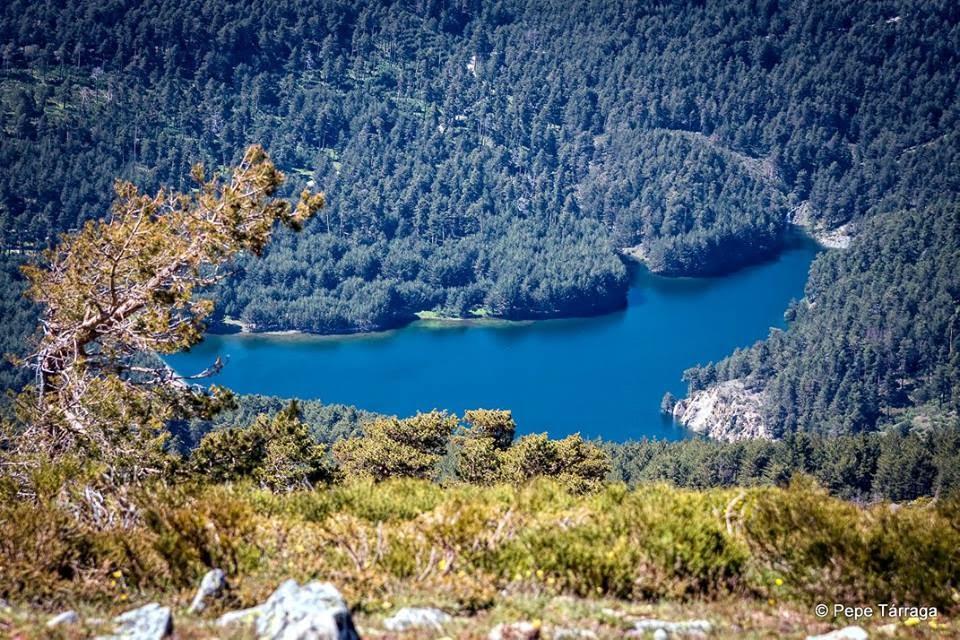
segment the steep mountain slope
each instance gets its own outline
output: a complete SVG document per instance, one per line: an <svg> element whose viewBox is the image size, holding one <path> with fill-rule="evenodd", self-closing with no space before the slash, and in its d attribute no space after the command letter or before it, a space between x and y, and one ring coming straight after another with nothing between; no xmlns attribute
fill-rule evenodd
<svg viewBox="0 0 960 640"><path fill-rule="evenodd" d="M823 253L813 264L804 300L788 310L789 329L772 331L769 338L724 360L686 371L694 405L716 395L716 387L735 381L761 400L748 413L761 422L766 433L775 437L796 431L813 431L831 435L864 431L895 421L905 407L924 405L929 413L955 416L960 408L960 208L953 204L880 216L868 222L849 250ZM720 434L733 417L743 414L742 401L728 399L726 408L711 405L712 418L702 419L706 431ZM683 410L688 412L691 402L684 401Z"/></svg>
<svg viewBox="0 0 960 640"><path fill-rule="evenodd" d="M518 0L502 2L257 2L239 7L197 0L153 2L13 2L0 9L3 120L0 153L7 171L0 179L0 231L5 245L31 246L106 210L109 183L118 174L151 187L161 183L183 186L189 163L227 164L250 140L265 144L298 189L311 180L329 191L331 207L304 235L281 238L262 262L241 264L237 281L220 293L224 311L265 329L294 328L320 332L364 330L397 325L425 308L463 316L475 311L514 318L597 313L623 305L626 279L615 249L637 245L655 270L680 276L723 272L777 252L790 212L802 204L810 223L828 229L868 215L875 209L920 204L957 191L957 155L958 9L950 2L750 2L668 3L639 7L627 2Z"/></svg>

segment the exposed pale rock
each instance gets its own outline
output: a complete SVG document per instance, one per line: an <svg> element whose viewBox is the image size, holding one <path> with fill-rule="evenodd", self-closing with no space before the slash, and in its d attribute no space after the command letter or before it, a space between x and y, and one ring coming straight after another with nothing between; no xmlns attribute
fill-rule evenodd
<svg viewBox="0 0 960 640"><path fill-rule="evenodd" d="M214 569L207 572L204 576L190 606L188 611L191 613L201 612L206 606L206 602L208 598L219 596L226 587L226 577L224 572L220 569Z"/></svg>
<svg viewBox="0 0 960 640"><path fill-rule="evenodd" d="M621 248L619 253L624 257L637 262L642 263L646 260L646 254L642 245L638 244L633 246Z"/></svg>
<svg viewBox="0 0 960 640"><path fill-rule="evenodd" d="M809 202L804 202L790 213L789 222L799 227L818 242L823 247L835 249L845 249L849 247L856 230L854 223L848 223L835 228L829 228L817 219Z"/></svg>
<svg viewBox="0 0 960 640"><path fill-rule="evenodd" d="M70 625L78 623L80 621L80 617L76 611L68 610L58 614L47 621L46 626L50 628L65 625Z"/></svg>
<svg viewBox="0 0 960 640"><path fill-rule="evenodd" d="M707 435L718 440L731 441L754 438L771 438L771 434L762 417L762 394L747 387L741 379L736 379L712 385L705 389L693 392L690 396L677 402L673 410L674 419L693 431Z"/></svg>
<svg viewBox="0 0 960 640"><path fill-rule="evenodd" d="M674 622L655 619L643 619L635 622L633 631L637 634L653 633L656 638L658 633L663 637L675 636L702 637L712 631L712 624L706 620L695 620Z"/></svg>
<svg viewBox="0 0 960 640"><path fill-rule="evenodd" d="M862 627L856 626L849 626L844 628L832 631L826 634L811 636L807 636L807 640L868 640L869 636L867 632Z"/></svg>
<svg viewBox="0 0 960 640"><path fill-rule="evenodd" d="M523 621L522 622L506 623L498 625L491 630L488 636L488 640L537 640L541 637L540 632L540 627L529 622Z"/></svg>
<svg viewBox="0 0 960 640"><path fill-rule="evenodd" d="M407 607L399 610L384 620L383 625L388 631L400 632L415 628L440 630L444 624L450 621L451 617L440 609L429 607Z"/></svg>
<svg viewBox="0 0 960 640"><path fill-rule="evenodd" d="M598 637L596 633L588 629L578 629L574 628L570 629L566 628L559 628L554 630L551 636L552 640L596 640Z"/></svg>
<svg viewBox="0 0 960 640"><path fill-rule="evenodd" d="M247 625L253 625L262 611L262 605L246 609L231 611L224 614L218 618L217 623L220 626Z"/></svg>
<svg viewBox="0 0 960 640"><path fill-rule="evenodd" d="M173 618L169 607L164 607L157 603L151 603L124 613L114 618L114 635L100 638L103 640L159 640L168 636L173 633Z"/></svg>
<svg viewBox="0 0 960 640"><path fill-rule="evenodd" d="M221 617L217 622L222 626L246 623L254 625L258 638L273 640L360 640L349 611L339 591L332 584L315 581L301 586L294 580L286 580L262 605L241 611L231 612Z"/></svg>

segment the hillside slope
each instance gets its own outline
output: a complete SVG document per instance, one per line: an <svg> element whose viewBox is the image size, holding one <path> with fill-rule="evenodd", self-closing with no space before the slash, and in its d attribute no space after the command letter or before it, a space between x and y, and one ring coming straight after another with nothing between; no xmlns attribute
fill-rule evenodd
<svg viewBox="0 0 960 640"><path fill-rule="evenodd" d="M383 328L405 322L421 309L461 315L477 310L515 319L610 311L625 304L626 277L615 250L640 245L654 271L680 275L722 273L778 251L787 220L801 204L811 224L828 230L881 209L920 204L958 193L957 157L960 14L953 2L756 2L664 3L641 9L628 2L521 0L443 3L256 2L242 7L196 0L35 2L12 0L0 10L2 132L0 136L0 235L5 246L32 246L107 210L110 183L120 175L144 185L184 187L190 162L228 165L248 142L261 142L289 175L291 192L312 181L327 190L331 207L302 234L280 237L261 262L242 262L237 279L220 293L224 312L266 329L299 329L324 333Z"/></svg>

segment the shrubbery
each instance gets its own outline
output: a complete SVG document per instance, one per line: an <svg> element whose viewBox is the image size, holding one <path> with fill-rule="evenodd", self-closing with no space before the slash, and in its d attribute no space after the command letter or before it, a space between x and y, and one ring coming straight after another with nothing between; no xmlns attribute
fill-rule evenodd
<svg viewBox="0 0 960 640"><path fill-rule="evenodd" d="M203 438L197 448L191 453L188 464L189 473L212 482L223 482L251 478L262 486L278 491L308 487L318 482L328 482L332 477L332 469L325 455L325 447L315 443L306 426L300 419L296 403L292 403L289 407L272 418L260 416L250 427L227 429L212 432Z"/></svg>
<svg viewBox="0 0 960 640"><path fill-rule="evenodd" d="M643 598L719 598L729 595L804 602L922 602L948 612L958 607L954 600L960 568L960 501L862 507L834 498L805 481L786 488L692 491L651 484L632 491L614 484L587 495L574 494L552 479L542 479L519 486L443 486L416 479L356 482L319 489L277 494L249 484L148 486L128 496L140 515L133 523L96 527L73 518L69 486L82 486L83 475L67 474L47 483L51 491L39 501L16 501L6 490L0 501L0 597L16 601L41 601L50 606L77 598L112 603L149 596L157 591L192 587L206 568L219 565L230 573L236 605L257 603L280 579L321 577L335 581L359 607L370 608L402 591L430 591L440 606L467 611L488 605L501 590Z"/></svg>

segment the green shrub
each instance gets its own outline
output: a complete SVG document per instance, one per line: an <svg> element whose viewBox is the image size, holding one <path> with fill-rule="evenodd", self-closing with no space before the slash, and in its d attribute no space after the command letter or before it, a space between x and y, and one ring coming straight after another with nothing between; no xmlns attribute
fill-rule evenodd
<svg viewBox="0 0 960 640"><path fill-rule="evenodd" d="M330 481L334 475L325 455L325 448L315 443L306 424L301 421L296 413L296 404L291 404L289 408L273 417L259 416L250 427L219 430L205 435L189 458L188 469L193 478L203 481L218 483L250 479L274 491L288 491Z"/></svg>
<svg viewBox="0 0 960 640"><path fill-rule="evenodd" d="M339 441L334 445L333 454L343 473L350 478L368 477L378 481L393 477L433 478L436 474L438 464L446 451L451 434L457 426L457 417L441 412L431 412L404 419L382 418L364 426L364 435Z"/></svg>
<svg viewBox="0 0 960 640"><path fill-rule="evenodd" d="M918 602L951 611L960 571L960 499L950 497L931 503L863 507L831 497L810 482L796 482L787 488L693 491L662 485L609 485L585 495L556 478L536 478L522 484L440 486L420 479L367 480L278 494L249 482L232 485L149 486L125 497L136 519L99 526L76 519L70 507L74 474L47 471L42 496L0 502L0 598L55 603L76 600L120 603L118 597L191 589L207 567L220 566L229 572L238 604L255 604L284 578L333 580L358 607L375 609L400 593L424 592L433 601L470 611L490 605L502 590L520 589L547 594L605 595L631 599L755 597L802 602Z"/></svg>
<svg viewBox="0 0 960 640"><path fill-rule="evenodd" d="M901 505L880 504L864 507L832 498L807 479L796 480L785 490L757 490L744 503L742 526L760 576L781 575L788 588L807 601L920 603L944 610L957 605L952 596L960 586L960 531L950 523L957 520L957 503L947 503L936 509L928 503Z"/></svg>
<svg viewBox="0 0 960 640"><path fill-rule="evenodd" d="M535 434L522 437L501 455L502 478L509 483L522 483L536 477L550 477L555 478L564 485L577 492L582 492L599 488L610 469L610 459L608 454L598 446L584 441L579 435L572 435L560 440L551 440L544 434Z"/></svg>

